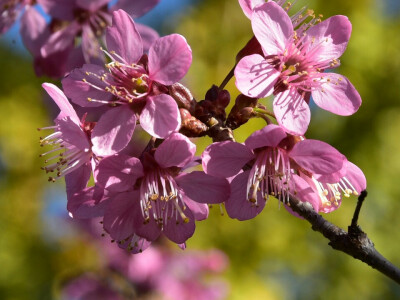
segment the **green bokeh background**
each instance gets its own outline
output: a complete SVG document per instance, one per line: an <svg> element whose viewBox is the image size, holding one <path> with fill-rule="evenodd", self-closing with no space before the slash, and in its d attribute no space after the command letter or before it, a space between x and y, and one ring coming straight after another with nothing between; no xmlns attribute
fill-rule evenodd
<svg viewBox="0 0 400 300"><path fill-rule="evenodd" d="M63 220L49 222L44 212L48 212L49 198L65 201L62 183L50 184L39 169L42 162L38 157L41 152L38 142L39 134L35 129L51 123L42 95L40 84L47 79L35 78L30 60L17 54L12 43L4 43L0 50L1 74L0 91L0 299L54 299L59 281L73 272L100 268L96 248L85 242L86 238L66 233L55 235ZM336 116L316 108L312 112L312 120L306 137L323 140L336 147L363 170L367 178L369 195L362 209L359 223L373 241L380 252L395 264L400 266L400 182L400 17L393 12L385 13L383 1L361 0L310 1L304 4L327 17L337 14L347 15L353 24L352 36L347 50L342 57L339 72L348 77L362 95L363 103L358 113L350 117ZM400 299L400 287L376 271L344 254L332 250L321 235L312 231L308 223L292 216L272 198L258 217L250 221L240 222L221 215L218 207L212 207L209 219L198 223L195 235L188 242L188 248L199 249L219 248L229 255L230 268L223 274L230 286L229 299ZM243 14L236 0L209 0L199 2L183 14L174 16L172 22L166 22L161 30L163 34L176 32L185 36L193 51L193 63L185 82L191 89L197 99L201 99L211 84L219 84L231 68L236 54L251 36L250 22ZM324 217L345 229L349 225L356 202L355 198L345 198L339 210ZM243 141L251 132L265 125L262 120L253 120L235 132L238 141ZM238 93L233 81L226 86L234 99ZM199 154L208 144L210 139L202 138L198 142ZM263 103L270 105L271 101L267 98Z"/></svg>

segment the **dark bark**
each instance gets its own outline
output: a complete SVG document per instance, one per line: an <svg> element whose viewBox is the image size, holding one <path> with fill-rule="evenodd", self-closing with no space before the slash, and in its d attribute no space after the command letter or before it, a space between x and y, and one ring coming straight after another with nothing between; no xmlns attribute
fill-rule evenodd
<svg viewBox="0 0 400 300"><path fill-rule="evenodd" d="M324 219L322 216L315 212L310 204L306 202L302 202L292 197L290 198L289 203L291 208L300 215L312 225L312 229L319 232L329 240L329 244L333 249L341 251L353 257L362 261L385 275L393 280L400 285L400 270L378 252L375 248L373 243L357 224L358 216L362 203L366 196L366 192L364 190L360 195L356 210L351 224L348 228L348 232Z"/></svg>

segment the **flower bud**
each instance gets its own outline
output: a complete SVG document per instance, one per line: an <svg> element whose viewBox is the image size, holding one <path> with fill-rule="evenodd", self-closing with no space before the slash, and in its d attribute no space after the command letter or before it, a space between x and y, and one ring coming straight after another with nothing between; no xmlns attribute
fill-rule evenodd
<svg viewBox="0 0 400 300"><path fill-rule="evenodd" d="M170 86L169 87L169 93L174 99L177 103L179 108L184 108L190 111L194 111L193 110L194 99L189 89L183 85L179 83L176 83Z"/></svg>
<svg viewBox="0 0 400 300"><path fill-rule="evenodd" d="M204 135L204 134L208 129L208 127L203 123L199 120L192 116L189 111L183 108L180 108L181 119L182 121L181 128L180 132L186 136L191 137L198 137Z"/></svg>
<svg viewBox="0 0 400 300"><path fill-rule="evenodd" d="M253 109L257 104L257 98L251 98L241 94L236 99L235 104L232 108L227 118L226 125L232 129L236 129L245 123L255 115Z"/></svg>

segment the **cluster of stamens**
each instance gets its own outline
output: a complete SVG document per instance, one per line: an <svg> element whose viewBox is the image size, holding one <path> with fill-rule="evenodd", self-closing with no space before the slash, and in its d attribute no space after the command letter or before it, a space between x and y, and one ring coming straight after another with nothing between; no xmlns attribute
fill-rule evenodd
<svg viewBox="0 0 400 300"><path fill-rule="evenodd" d="M161 227L167 224L167 222L174 221L178 224L182 221L184 223L188 223L189 219L185 214L186 206L179 191L179 189L171 175L165 170L155 170L146 175L141 184L140 191L140 203L145 225L149 223L151 217Z"/></svg>
<svg viewBox="0 0 400 300"><path fill-rule="evenodd" d="M39 155L39 157L43 157L49 154L55 154L44 161L47 165L40 168L47 173L55 173L55 175L48 178L48 181L53 182L62 177L75 170L82 165L88 161L91 154L90 149L81 150L68 143L63 140L62 135L57 126L52 126L48 127L38 128L39 131L44 130L56 130L53 133L45 137L40 137L40 146L48 145L55 148Z"/></svg>
<svg viewBox="0 0 400 300"><path fill-rule="evenodd" d="M342 177L338 183L332 183L334 184L326 183L322 183L313 178L312 179L318 192L320 198L323 206L328 207L334 206L338 206L342 196L349 197L353 194L353 195L358 196L359 194L351 183L346 177Z"/></svg>
<svg viewBox="0 0 400 300"><path fill-rule="evenodd" d="M269 195L277 197L280 201L287 202L289 201L289 183L291 171L289 158L283 150L276 148L267 148L258 154L257 158L250 172L249 179L247 186L247 200L251 202L254 206L258 207L259 204L257 194L260 191L263 196L265 201L269 200Z"/></svg>
<svg viewBox="0 0 400 300"><path fill-rule="evenodd" d="M129 64L120 62L114 59L115 56L122 61L124 60L113 51L108 52L102 49L113 61L105 65L108 72L101 75L90 72L84 73L88 76L94 77L96 79L92 80L84 78L83 82L98 90L107 92L115 96L111 103L107 101L98 99L88 98L88 101L99 102L105 104L130 104L139 99L143 99L149 92L151 85L151 81L144 67L139 64ZM101 80L102 84L95 85L96 80Z"/></svg>

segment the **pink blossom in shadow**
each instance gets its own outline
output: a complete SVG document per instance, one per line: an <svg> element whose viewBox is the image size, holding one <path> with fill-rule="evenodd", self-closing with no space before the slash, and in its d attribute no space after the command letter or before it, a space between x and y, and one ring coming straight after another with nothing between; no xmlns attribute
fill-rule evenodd
<svg viewBox="0 0 400 300"><path fill-rule="evenodd" d="M320 23L315 19L301 24L296 30L292 19L288 15L286 11L275 2L270 2L256 6L252 11L251 18L254 33L262 47L263 55L255 54L244 57L239 62L235 70L236 86L242 93L250 97L259 98L275 95L273 106L278 123L290 134L303 135L307 130L310 120L310 110L308 104L311 96L318 106L333 113L345 116L353 114L357 111L361 104L360 96L354 87L346 77L338 74L325 71L339 66L339 58L345 50L350 37L352 26L346 16L334 16Z"/></svg>
<svg viewBox="0 0 400 300"><path fill-rule="evenodd" d="M85 116L80 120L72 106L61 90L52 84L44 83L43 87L58 106L61 111L54 121L55 125L48 127L38 129L40 130L53 130L54 132L40 139L41 146L52 146L51 150L44 153L40 156L45 156L50 155L51 157L45 160L46 166L42 167L46 172L56 174L49 177L49 181L54 181L59 178L65 177L68 198L72 198L73 194L80 193L85 189L91 175L92 171L98 163L100 157L114 154L120 151L126 146L130 139L118 129L109 130L107 115L103 115L97 123L85 121ZM102 134L103 130L107 131L107 137ZM128 124L135 121L125 120ZM82 193L81 197L88 197ZM124 115L119 116L124 119Z"/></svg>
<svg viewBox="0 0 400 300"><path fill-rule="evenodd" d="M35 4L35 0L0 0L0 34L4 34L12 26L19 16L27 10L31 10L31 6Z"/></svg>
<svg viewBox="0 0 400 300"><path fill-rule="evenodd" d="M74 278L65 284L61 292L60 300L113 300L127 300L128 298L121 295L119 290L111 285L107 278L102 278L97 274L88 272Z"/></svg>
<svg viewBox="0 0 400 300"><path fill-rule="evenodd" d="M46 42L41 45L41 54L43 58L65 51L69 48L69 55L74 48L77 40L82 52L85 63L93 63L105 61L101 46L104 42L103 38L106 27L111 24L111 12L116 9L123 8L130 14L136 17L143 15L157 4L160 0L142 1L136 1L120 0L114 5L110 7L110 0L87 1L85 0L38 0L39 4L43 7L44 11L52 17L53 31ZM150 42L154 41L158 34L142 24L143 32L150 32L146 35Z"/></svg>

